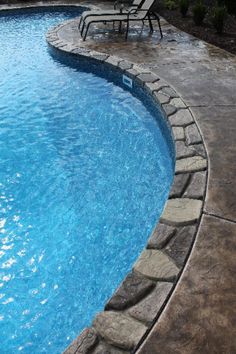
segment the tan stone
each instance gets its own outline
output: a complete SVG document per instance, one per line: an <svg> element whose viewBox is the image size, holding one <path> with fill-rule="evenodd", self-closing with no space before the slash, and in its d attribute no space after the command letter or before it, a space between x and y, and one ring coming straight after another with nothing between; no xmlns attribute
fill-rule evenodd
<svg viewBox="0 0 236 354"><path fill-rule="evenodd" d="M171 259L160 251L158 250L147 249L143 251L134 266L134 270L138 272L151 279L160 280L173 280L178 274L179 270Z"/></svg>
<svg viewBox="0 0 236 354"><path fill-rule="evenodd" d="M185 126L192 123L193 122L193 118L191 114L188 109L181 109L176 112L178 113L176 113L170 117L169 116L169 121L172 126Z"/></svg>
<svg viewBox="0 0 236 354"><path fill-rule="evenodd" d="M129 316L119 312L109 311L98 313L93 322L93 325L102 337L109 343L119 347L120 348L130 350L134 348L138 343L145 333L147 329L145 325L135 320Z"/></svg>
<svg viewBox="0 0 236 354"><path fill-rule="evenodd" d="M131 316L139 320L148 324L151 324L154 320L158 313L162 307L168 295L172 288L173 284L174 283L166 282L161 282L157 283L156 287L151 294L146 297L136 305L129 309L128 312Z"/></svg>
<svg viewBox="0 0 236 354"><path fill-rule="evenodd" d="M194 157L190 157L178 160L176 162L175 172L177 173L186 172L192 172L205 170L207 166L207 160L200 156L192 156Z"/></svg>
<svg viewBox="0 0 236 354"><path fill-rule="evenodd" d="M176 107L179 108L186 108L186 106L184 102L179 98L173 98L170 103Z"/></svg>
<svg viewBox="0 0 236 354"><path fill-rule="evenodd" d="M182 226L191 224L195 222L200 216L202 205L202 201L193 199L183 198L177 198L175 199L170 199L167 203L164 211L161 217L161 221L174 226Z"/></svg>
<svg viewBox="0 0 236 354"><path fill-rule="evenodd" d="M184 130L182 127L173 127L172 130L175 140L184 140L185 137Z"/></svg>

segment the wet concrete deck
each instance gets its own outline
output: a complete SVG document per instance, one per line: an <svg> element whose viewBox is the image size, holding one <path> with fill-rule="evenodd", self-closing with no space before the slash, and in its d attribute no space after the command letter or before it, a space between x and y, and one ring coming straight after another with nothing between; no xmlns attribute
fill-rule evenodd
<svg viewBox="0 0 236 354"><path fill-rule="evenodd" d="M76 27L65 27L61 32L61 37L72 43L79 43L100 52L116 55L149 68L163 78L175 88L192 111L203 135L209 158L209 170L208 185L203 217L191 255L177 287L163 313L138 351L139 354L168 353L223 353L232 354L236 352L236 305L236 283L234 279L236 268L235 256L236 246L236 192L235 185L236 166L235 162L236 150L236 57L222 50L207 44L182 32L162 20L164 39L160 41L157 25L154 33L150 35L145 27L142 32L138 26L132 28L128 41L124 41L124 35L96 28L88 38L85 44L82 43ZM105 6L100 2L99 6Z"/></svg>
<svg viewBox="0 0 236 354"><path fill-rule="evenodd" d="M93 31L86 42L82 44L76 25L65 26L60 34L63 39L70 43L77 43L101 52L115 55L150 68L175 88L192 111L203 135L208 154L209 164L208 184L203 216L196 240L191 255L179 282L171 298L161 316L137 352L141 354L161 353L165 354L180 353L219 353L232 354L236 352L236 283L234 279L236 271L235 253L236 249L236 192L235 185L236 166L235 162L236 146L236 57L224 51L207 44L176 29L162 20L164 39L160 41L157 25L153 34L149 35L146 27L141 31L139 26L132 27L128 41L124 40L124 34L113 33L112 29L105 32L101 27ZM104 3L97 1L92 3L102 7L108 7L110 3Z"/></svg>

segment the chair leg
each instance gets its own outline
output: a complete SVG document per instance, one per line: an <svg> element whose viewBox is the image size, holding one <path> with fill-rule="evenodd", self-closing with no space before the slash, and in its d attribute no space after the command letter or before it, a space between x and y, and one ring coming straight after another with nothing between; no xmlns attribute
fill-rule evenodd
<svg viewBox="0 0 236 354"><path fill-rule="evenodd" d="M126 38L126 41L128 37L129 25L129 21L127 21L126 32L125 40Z"/></svg>
<svg viewBox="0 0 236 354"><path fill-rule="evenodd" d="M90 23L89 23L86 28L85 33L83 37L83 41L87 40L86 39L87 34L89 29Z"/></svg>
<svg viewBox="0 0 236 354"><path fill-rule="evenodd" d="M161 26L159 17L157 15L157 19L160 33L161 37L162 40L163 36L163 35Z"/></svg>
<svg viewBox="0 0 236 354"><path fill-rule="evenodd" d="M78 28L80 31L80 27L82 22L82 17L81 15L79 23Z"/></svg>
<svg viewBox="0 0 236 354"><path fill-rule="evenodd" d="M162 28L161 27L160 20L159 16L155 13L153 13L153 14L156 19L158 23L160 33L161 37L162 39L163 37Z"/></svg>
<svg viewBox="0 0 236 354"><path fill-rule="evenodd" d="M85 26L85 22L83 22L82 28L80 32L81 36L83 36L83 32L86 25Z"/></svg>
<svg viewBox="0 0 236 354"><path fill-rule="evenodd" d="M153 33L153 28L151 19L149 14L148 16L149 25L150 29L150 32Z"/></svg>

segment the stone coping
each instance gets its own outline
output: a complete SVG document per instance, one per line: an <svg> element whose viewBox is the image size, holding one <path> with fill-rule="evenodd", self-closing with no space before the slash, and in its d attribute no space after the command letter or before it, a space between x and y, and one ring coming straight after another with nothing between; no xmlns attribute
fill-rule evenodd
<svg viewBox="0 0 236 354"><path fill-rule="evenodd" d="M171 128L176 152L176 160L174 181L167 201L159 222L150 237L145 248L137 260L132 269L107 303L103 312L96 315L91 327L84 330L65 351L66 354L79 353L90 353L94 354L111 353L133 353L140 345L158 319L179 280L191 251L202 215L207 179L207 156L204 142L193 115L179 95L167 82L149 70L135 64L114 56L90 50L77 44L68 43L59 37L58 32L62 27L71 22L76 22L73 18L49 30L46 36L48 44L62 52L84 57L88 60L95 60L115 69L128 76L143 87L162 111L167 123ZM11 8L23 8L22 6L10 7ZM51 6L50 3L43 6Z"/></svg>

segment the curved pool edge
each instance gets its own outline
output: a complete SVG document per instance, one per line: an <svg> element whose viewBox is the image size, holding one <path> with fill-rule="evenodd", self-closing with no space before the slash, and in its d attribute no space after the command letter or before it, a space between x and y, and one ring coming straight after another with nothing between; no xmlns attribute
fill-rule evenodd
<svg viewBox="0 0 236 354"><path fill-rule="evenodd" d="M205 197L207 174L207 157L203 140L191 111L186 106L180 96L169 84L151 72L123 59L93 51L87 51L79 46L68 44L57 35L58 30L66 24L64 23L48 31L47 40L50 45L66 53L71 53L103 62L112 67L117 68L143 85L161 107L171 125L177 152L179 151L177 155L175 177L171 192L161 219L162 224L167 226L161 230L157 225L151 238L152 244L148 243L147 247L134 265L133 271L120 286L106 306L105 311L97 315L91 328L85 329L79 336L68 348L64 353L87 352L93 351L96 346L103 348L108 347L115 353L125 353L135 351L146 337L158 319L165 306L171 297L184 269L193 245L201 218ZM171 265L176 265L176 258L170 255L171 251L166 251L165 246L154 248L153 241L158 231L159 239L172 240L177 240L181 230L187 227L195 228L191 233L191 242L186 249L184 262L182 266L178 266L178 273L170 276L165 275L172 269ZM197 145L202 145L201 151L193 153L181 151L179 147L182 142L191 142L191 137L198 140ZM154 320L144 319L148 314L147 300L158 303L159 309L156 313ZM191 189L194 190L194 182L202 191L201 197L191 197ZM117 297L127 299L129 306L121 309L123 300L117 305ZM166 229L176 228L175 235L166 235ZM205 175L205 178L199 181L196 176L200 174ZM162 274L157 276L155 270L160 267ZM129 292L134 293L133 299L128 299ZM136 318L141 312L144 316L141 320ZM189 216L189 210L195 213L195 217ZM171 286L164 289L163 284ZM155 292L159 284L163 285ZM163 261L162 255L167 255ZM192 203L197 200L201 203ZM175 220L171 215L176 215ZM192 140L191 146L195 145ZM75 20L68 20L67 23Z"/></svg>
<svg viewBox="0 0 236 354"><path fill-rule="evenodd" d="M192 113L172 86L152 72L133 63L111 55L87 49L76 44L68 43L58 35L59 29L76 20L69 20L49 30L46 37L48 44L62 52L88 58L86 60L95 60L115 69L126 75L141 84L163 111L167 121L171 127L176 150L176 157L175 178L159 224L157 224L144 250L134 265L132 271L125 279L107 303L104 310L96 316L91 327L84 330L65 351L66 354L78 352L84 353L92 351L97 347L102 350L109 348L113 353L133 352L140 346L158 319L170 298L174 294L174 290L180 279L191 252L201 219L205 198L207 178L207 155L202 136Z"/></svg>

